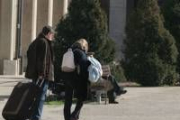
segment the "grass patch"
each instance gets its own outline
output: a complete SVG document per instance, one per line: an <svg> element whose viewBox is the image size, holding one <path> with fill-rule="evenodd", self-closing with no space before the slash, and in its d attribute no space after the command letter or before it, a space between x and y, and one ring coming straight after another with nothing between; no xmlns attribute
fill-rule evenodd
<svg viewBox="0 0 180 120"><path fill-rule="evenodd" d="M47 101L46 100L45 105L63 105L65 103L62 101Z"/></svg>
<svg viewBox="0 0 180 120"><path fill-rule="evenodd" d="M53 94L48 96L47 96L45 101L45 105L63 105L64 103L64 101L58 97L58 95Z"/></svg>

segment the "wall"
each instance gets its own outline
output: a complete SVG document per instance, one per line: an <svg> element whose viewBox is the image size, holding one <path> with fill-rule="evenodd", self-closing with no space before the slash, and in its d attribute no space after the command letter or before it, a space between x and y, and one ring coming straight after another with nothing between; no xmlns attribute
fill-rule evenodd
<svg viewBox="0 0 180 120"><path fill-rule="evenodd" d="M0 74L4 73L11 74L11 73L16 74L17 68L17 61L15 60L16 52L16 31L17 13L17 0L1 0L1 5L0 16L0 70Z"/></svg>
<svg viewBox="0 0 180 120"><path fill-rule="evenodd" d="M15 55L15 51L16 29L16 22L17 16L16 18L17 10L17 0L12 0L14 1L8 0L1 0L1 9L0 13L1 17L0 28L0 37L1 41L0 45L0 59L8 59L13 60L13 59Z"/></svg>
<svg viewBox="0 0 180 120"><path fill-rule="evenodd" d="M23 70L27 69L26 68L27 62L27 58L26 54L28 47L32 40L31 39L32 20L32 0L26 0L24 1L23 14L22 33L22 48L23 66ZM43 27L44 26L48 24L48 0L36 0L38 1L37 6L37 28L36 35L38 35L41 31ZM62 16L63 0L53 0L53 27L55 28L59 21Z"/></svg>
<svg viewBox="0 0 180 120"><path fill-rule="evenodd" d="M117 59L122 59L123 57L122 50L124 46L123 43L123 41L125 37L125 32L124 34L125 29L126 19L126 0L111 0L110 3L110 10L109 27L109 32L110 36L116 43L116 48L117 54L116 52Z"/></svg>
<svg viewBox="0 0 180 120"><path fill-rule="evenodd" d="M31 38L32 19L32 0L26 0L24 1L23 14L22 31L22 51L23 55L25 55L28 47L31 41L32 41ZM41 30L43 26L47 25L48 21L47 16L48 18L48 0L38 0L38 7L37 12L38 10L37 17L37 36ZM62 1L64 0L54 0L53 17L53 27L55 27L59 21L62 16Z"/></svg>
<svg viewBox="0 0 180 120"><path fill-rule="evenodd" d="M54 0L54 4L53 13L53 27L55 27L59 22L59 21L63 14L63 0Z"/></svg>

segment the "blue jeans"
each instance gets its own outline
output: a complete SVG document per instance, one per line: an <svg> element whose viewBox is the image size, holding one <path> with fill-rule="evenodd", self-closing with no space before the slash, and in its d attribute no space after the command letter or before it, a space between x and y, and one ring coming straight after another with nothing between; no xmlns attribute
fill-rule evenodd
<svg viewBox="0 0 180 120"><path fill-rule="evenodd" d="M43 91L41 95L39 96L37 100L35 109L33 114L31 118L31 120L40 120L42 113L44 102L46 97L46 93L48 89L49 83L49 81L48 80L44 80L44 82L41 87L42 91Z"/></svg>

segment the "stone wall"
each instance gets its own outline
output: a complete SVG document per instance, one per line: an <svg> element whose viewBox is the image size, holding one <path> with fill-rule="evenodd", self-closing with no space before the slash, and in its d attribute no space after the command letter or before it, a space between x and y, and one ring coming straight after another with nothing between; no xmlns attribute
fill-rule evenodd
<svg viewBox="0 0 180 120"><path fill-rule="evenodd" d="M11 62L15 63L20 64L16 58L16 50L17 52L16 45L17 41L16 34L17 34L16 30L17 24L16 26L17 20L17 12L18 0L0 0L0 74L7 73L8 75L8 71L11 73L14 73L10 71L12 70L8 70L10 67L9 66ZM21 46L22 60L23 66L22 64L23 70L26 65L27 60L26 59L26 52L30 43L31 43L32 35L32 16L33 16L32 12L33 6L32 4L33 0L23 0L22 21L21 28L22 26L21 33ZM48 0L37 0L37 24L36 35L38 35L42 28L44 26L48 24ZM63 12L63 0L53 0L53 27L55 27L59 21L62 16ZM16 68L12 67L13 70L14 68L16 72ZM4 67L8 68L6 69L6 71ZM14 66L18 66L20 65L16 65Z"/></svg>
<svg viewBox="0 0 180 120"><path fill-rule="evenodd" d="M110 36L116 43L116 48L117 54L116 52L117 59L119 59L123 58L122 50L124 46L123 45L123 41L125 37L125 32L124 34L125 29L126 19L126 0L111 0L110 3L110 10L109 27L109 32Z"/></svg>
<svg viewBox="0 0 180 120"><path fill-rule="evenodd" d="M24 3L23 17L22 30L22 48L23 66L23 70L27 69L26 68L27 62L26 50L27 52L28 47L32 40L31 41L31 36L32 22L32 0L26 0ZM48 24L48 0L38 0L37 7L38 7L37 12L38 10L37 17L37 31L36 35L38 35L42 29L42 27ZM62 14L63 0L54 0L53 3L53 27L55 27L59 21L62 16Z"/></svg>

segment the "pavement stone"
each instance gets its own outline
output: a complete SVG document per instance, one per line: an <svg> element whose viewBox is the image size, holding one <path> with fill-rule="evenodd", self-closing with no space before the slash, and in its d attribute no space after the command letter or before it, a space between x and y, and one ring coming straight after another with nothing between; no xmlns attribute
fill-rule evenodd
<svg viewBox="0 0 180 120"><path fill-rule="evenodd" d="M129 87L125 88L128 92L124 95L121 96L116 99L120 103L118 104L111 104L105 105L103 101L100 105L96 102L87 103L83 106L79 120L179 120L180 118L180 87L169 87L165 86L167 87ZM16 79L6 77L8 78L2 80L2 77L0 77L0 83L3 81L12 81L14 80L15 82L8 83L4 84L0 84L0 113L2 113L2 110L6 102L8 97L12 90L14 85L18 82L15 81L20 81L24 78L21 77ZM64 120L63 115L63 105L56 106L52 105L45 105L42 117L42 120ZM0 120L3 120L3 118L0 114ZM73 107L75 107L74 104Z"/></svg>

